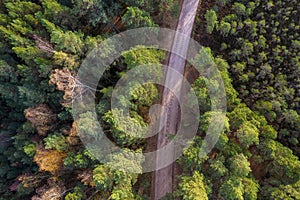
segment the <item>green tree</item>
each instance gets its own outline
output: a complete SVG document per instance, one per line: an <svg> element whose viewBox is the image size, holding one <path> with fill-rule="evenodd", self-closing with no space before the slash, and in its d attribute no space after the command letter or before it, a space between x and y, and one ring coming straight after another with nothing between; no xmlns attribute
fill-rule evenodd
<svg viewBox="0 0 300 200"><path fill-rule="evenodd" d="M50 135L44 139L45 143L45 148L48 149L54 149L60 151L60 152L68 150L67 149L67 144L66 139L63 135L59 134L52 134L54 135Z"/></svg>
<svg viewBox="0 0 300 200"><path fill-rule="evenodd" d="M239 155L235 155L232 159L231 157L230 169L233 175L234 175L238 177L244 177L248 175L251 171L250 164L247 158L242 154L237 154Z"/></svg>
<svg viewBox="0 0 300 200"><path fill-rule="evenodd" d="M201 174L197 171L195 171L192 176L184 176L180 178L182 179L179 185L179 186L178 197L179 195L182 199L189 200L208 200L208 196L205 184L203 175Z"/></svg>
<svg viewBox="0 0 300 200"><path fill-rule="evenodd" d="M259 190L259 185L256 180L254 180L249 178L245 178L243 179L244 191L244 199L247 200L256 200L258 195L257 194Z"/></svg>
<svg viewBox="0 0 300 200"><path fill-rule="evenodd" d="M216 26L217 24L217 20L218 18L216 12L213 10L209 10L205 13L206 25L206 29L207 33L211 34Z"/></svg>
<svg viewBox="0 0 300 200"><path fill-rule="evenodd" d="M125 14L123 15L122 20L125 24L127 28L131 28L146 27L151 27L156 26L155 24L148 13L136 7L127 7L127 10Z"/></svg>
<svg viewBox="0 0 300 200"><path fill-rule="evenodd" d="M219 26L218 27L218 28L220 31L222 35L227 36L230 32L231 28L231 24L227 22L221 21Z"/></svg>
<svg viewBox="0 0 300 200"><path fill-rule="evenodd" d="M244 192L243 186L241 178L233 176L230 178L222 184L220 188L219 193L220 198L231 200L244 200L243 196L243 192Z"/></svg>
<svg viewBox="0 0 300 200"><path fill-rule="evenodd" d="M249 122L245 122L245 123L241 125L237 131L237 137L239 141L242 145L243 147L248 148L250 145L255 144L257 145L259 142L259 131L256 126L252 124Z"/></svg>

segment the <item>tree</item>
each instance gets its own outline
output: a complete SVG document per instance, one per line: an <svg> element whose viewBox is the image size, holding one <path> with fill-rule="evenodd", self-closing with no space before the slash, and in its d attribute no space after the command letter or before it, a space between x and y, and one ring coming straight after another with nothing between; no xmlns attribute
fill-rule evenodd
<svg viewBox="0 0 300 200"><path fill-rule="evenodd" d="M139 138L144 138L145 135L139 135L142 134L147 134L147 130L144 128L148 127L141 117L137 114L133 117L129 116L124 116L123 111L118 109L114 109L114 110L109 111L105 114L103 118L107 123L111 125L112 129L112 135L116 141L119 145L132 145L140 143L143 140Z"/></svg>
<svg viewBox="0 0 300 200"><path fill-rule="evenodd" d="M63 135L59 134L52 134L54 135L50 135L44 139L45 143L45 149L54 149L60 152L66 151L67 150L67 146L66 139Z"/></svg>
<svg viewBox="0 0 300 200"><path fill-rule="evenodd" d="M197 171L195 171L191 177L187 176L185 176L181 177L181 181L179 185L179 190L177 195L186 200L208 200L208 196L205 184L203 175L201 174Z"/></svg>
<svg viewBox="0 0 300 200"><path fill-rule="evenodd" d="M84 189L81 185L76 185L73 191L73 192L68 193L65 197L65 200L81 200L87 197L84 194L83 188Z"/></svg>
<svg viewBox="0 0 300 200"><path fill-rule="evenodd" d="M217 18L218 20L216 12L213 10L209 10L205 13L206 25L206 29L207 33L211 34L212 33L214 29L217 24Z"/></svg>
<svg viewBox="0 0 300 200"><path fill-rule="evenodd" d="M131 49L127 51L122 52L122 56L124 57L126 65L127 65L127 70L133 69L135 67L140 65L153 64L160 64L161 61L165 58L165 54L163 51L157 50L153 48L148 48L144 46L138 46L136 47Z"/></svg>
<svg viewBox="0 0 300 200"><path fill-rule="evenodd" d="M136 7L127 7L127 10L125 14L123 15L122 20L124 24L125 22L126 27L129 28L147 27L151 27L156 26L155 24L148 13Z"/></svg>
<svg viewBox="0 0 300 200"><path fill-rule="evenodd" d="M230 178L222 184L220 188L219 193L220 198L231 200L244 200L243 195L243 191L244 193L243 187L242 180L238 177L233 176Z"/></svg>
<svg viewBox="0 0 300 200"><path fill-rule="evenodd" d="M208 161L210 165L209 164L208 172L210 177L214 180L219 180L223 177L227 175L229 172L229 171L224 164L225 162L225 158L222 156L218 156L217 158L213 159L209 159Z"/></svg>
<svg viewBox="0 0 300 200"><path fill-rule="evenodd" d="M222 35L227 36L230 32L231 28L231 24L227 22L221 21L219 26L218 27L218 28L220 31Z"/></svg>
<svg viewBox="0 0 300 200"><path fill-rule="evenodd" d="M42 148L37 148L36 153L34 157L34 160L37 164L39 166L39 170L41 171L45 171L49 172L53 174L57 174L62 167L63 161L63 160L66 156L66 154L55 150L45 150Z"/></svg>
<svg viewBox="0 0 300 200"><path fill-rule="evenodd" d="M257 194L259 190L259 185L256 180L254 180L249 178L245 178L243 179L244 191L244 199L247 200L256 200L258 195Z"/></svg>
<svg viewBox="0 0 300 200"><path fill-rule="evenodd" d="M203 163L207 158L207 156L199 157L202 156L203 152L200 151L202 151L201 146L203 144L203 140L200 137L196 136L194 140L193 140L188 148L184 149L183 154L183 156L180 161L181 161L185 170L188 171L200 170L201 166Z"/></svg>
<svg viewBox="0 0 300 200"><path fill-rule="evenodd" d="M90 25L94 27L96 27L101 24L107 23L109 20L109 16L111 13L111 15L115 14L116 4L114 4L114 7L110 8L113 10L106 10L108 9L105 4L106 2L102 0L100 1L90 1L78 0L74 0L73 3L74 8L72 10L73 15L78 17L80 22L80 20L81 20Z"/></svg>
<svg viewBox="0 0 300 200"><path fill-rule="evenodd" d="M239 177L244 177L248 175L251 171L250 164L247 158L242 154L238 154L231 158L231 160L230 169L233 175Z"/></svg>
<svg viewBox="0 0 300 200"><path fill-rule="evenodd" d="M35 155L36 151L36 144L30 143L32 144L29 144L23 147L24 149L24 151L28 156L33 157Z"/></svg>
<svg viewBox="0 0 300 200"><path fill-rule="evenodd" d="M235 2L232 7L236 14L237 13L238 15L245 16L247 14L246 11L246 6L241 3L239 3Z"/></svg>
<svg viewBox="0 0 300 200"><path fill-rule="evenodd" d="M245 148L249 148L250 145L255 144L257 145L259 142L259 132L256 126L248 122L244 122L237 131L237 137L239 141L242 145Z"/></svg>
<svg viewBox="0 0 300 200"><path fill-rule="evenodd" d="M261 114L265 116L268 121L273 122L276 118L276 113L271 110L273 110L273 106L271 102L267 101L260 100L255 103L255 109L259 111Z"/></svg>
<svg viewBox="0 0 300 200"><path fill-rule="evenodd" d="M24 111L25 115L25 116L31 123L33 127L35 127L40 135L45 135L48 130L53 126L53 124L56 120L56 116L50 109L46 104L41 104L37 106L32 108L29 108Z"/></svg>
<svg viewBox="0 0 300 200"><path fill-rule="evenodd" d="M295 182L297 183L286 185L281 185L277 188L273 188L272 190L271 197L272 198L276 200L283 199L291 200L294 199L298 200L300 199L299 194L300 196L300 181Z"/></svg>
<svg viewBox="0 0 300 200"><path fill-rule="evenodd" d="M41 19L43 25L47 30L50 34L51 39L50 42L54 44L55 44L55 50L58 51L62 51L66 53L73 54L80 56L84 55L85 47L84 40L83 38L84 34L79 32L65 31L58 27L53 23L45 19Z"/></svg>
<svg viewBox="0 0 300 200"><path fill-rule="evenodd" d="M64 158L63 163L65 168L70 170L79 169L85 169L89 167L87 166L93 166L95 163L96 158L93 157L88 151L89 150L80 149L76 151L78 152L68 152L67 156Z"/></svg>
<svg viewBox="0 0 300 200"><path fill-rule="evenodd" d="M297 181L300 176L299 169L300 163L298 159L297 160L297 156L293 155L292 150L284 146L280 143L273 140L265 140L260 147L261 150L264 156L265 160L270 160L273 162L270 162L267 168L269 172L270 173L271 173L273 178L279 180L284 184L292 183L293 182ZM284 178L278 178L283 176L284 174Z"/></svg>
<svg viewBox="0 0 300 200"><path fill-rule="evenodd" d="M111 190L113 186L114 181L113 176L113 171L106 166L102 165L100 165L94 169L93 172L93 179L96 185L96 187L100 189L105 191L107 190Z"/></svg>

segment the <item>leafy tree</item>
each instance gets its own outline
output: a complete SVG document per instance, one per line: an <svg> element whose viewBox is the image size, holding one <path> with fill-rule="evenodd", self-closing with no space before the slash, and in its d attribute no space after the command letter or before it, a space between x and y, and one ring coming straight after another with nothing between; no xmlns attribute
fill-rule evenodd
<svg viewBox="0 0 300 200"><path fill-rule="evenodd" d="M146 125L142 118L138 115L134 115L136 117L124 116L123 111L118 109L115 109L110 111L105 114L103 119L112 126L113 130L112 134L118 144L123 145L128 144L126 145L131 145L136 144L141 142L141 138L143 138L143 135L138 135L141 134L147 134L146 130L145 129Z"/></svg>
<svg viewBox="0 0 300 200"><path fill-rule="evenodd" d="M73 191L74 192L71 192L66 195L64 199L67 200L81 200L85 198L83 188L81 185L76 185Z"/></svg>
<svg viewBox="0 0 300 200"><path fill-rule="evenodd" d="M218 27L218 28L220 31L222 35L227 36L229 33L231 29L231 24L227 22L221 21L219 26Z"/></svg>
<svg viewBox="0 0 300 200"><path fill-rule="evenodd" d="M28 156L33 157L35 155L36 151L36 144L30 143L32 144L29 144L25 146L24 147L24 151Z"/></svg>
<svg viewBox="0 0 300 200"><path fill-rule="evenodd" d="M45 149L54 149L60 152L62 152L66 150L67 148L66 138L62 135L58 134L53 134L55 135L50 135L46 138L44 139L45 143Z"/></svg>
<svg viewBox="0 0 300 200"><path fill-rule="evenodd" d="M131 28L146 27L151 27L156 26L155 24L148 13L136 7L127 7L127 10L125 14L123 15L122 20L125 24L127 28Z"/></svg>
<svg viewBox="0 0 300 200"><path fill-rule="evenodd" d="M243 154L239 154L235 156L231 159L230 169L232 173L233 174L238 177L243 177L248 175L251 171L250 164L247 158Z"/></svg>
<svg viewBox="0 0 300 200"><path fill-rule="evenodd" d="M97 188L104 190L110 190L112 188L114 181L113 176L113 172L107 167L103 165L99 165L101 166L96 167L93 172L93 178L95 182Z"/></svg>
<svg viewBox="0 0 300 200"><path fill-rule="evenodd" d="M208 169L208 173L210 173L210 177L215 180L219 180L221 178L225 176L229 173L229 171L224 164L225 162L225 158L222 156L218 156L217 158L208 160L209 164L210 164Z"/></svg>
<svg viewBox="0 0 300 200"><path fill-rule="evenodd" d="M75 152L68 152L68 155L64 158L63 163L65 168L73 170L74 169L83 169L88 167L89 166L93 166L95 162L96 159L92 156L90 154L88 151L89 150L82 150L82 149Z"/></svg>
<svg viewBox="0 0 300 200"><path fill-rule="evenodd" d="M230 178L225 182L224 182L220 188L219 192L220 198L231 200L243 200L243 193L244 191L242 181L240 178L233 176Z"/></svg>
<svg viewBox="0 0 300 200"><path fill-rule="evenodd" d="M208 196L205 184L203 175L201 174L197 171L195 171L191 177L184 176L180 178L183 179L179 185L178 197L179 196L183 198L181 199L192 200L200 200L205 199L203 200L208 200Z"/></svg>
<svg viewBox="0 0 300 200"><path fill-rule="evenodd" d="M296 182L296 183L289 185L281 185L277 188L273 188L272 190L273 190L271 194L271 198L276 199L288 199L286 200L293 199L299 199L299 195L300 195L299 191L300 191L299 185L299 181Z"/></svg>
<svg viewBox="0 0 300 200"><path fill-rule="evenodd" d="M259 190L259 185L256 180L254 180L249 178L245 178L243 179L244 191L244 199L247 200L253 200L257 199L257 194Z"/></svg>
<svg viewBox="0 0 300 200"><path fill-rule="evenodd" d="M238 130L237 131L237 137L239 141L243 146L243 147L247 148L251 145L254 144L258 144L259 142L259 132L256 126L248 122L242 124Z"/></svg>
<svg viewBox="0 0 300 200"><path fill-rule="evenodd" d="M188 148L184 149L183 156L181 160L186 171L189 171L200 170L203 163L207 158L207 156L200 157L203 153L201 147L202 143L203 145L203 140L199 137L196 136L195 138Z"/></svg>
<svg viewBox="0 0 300 200"><path fill-rule="evenodd" d="M55 150L51 150L47 151L42 149L43 148L38 148L34 157L34 161L36 162L39 167L39 170L42 171L51 172L49 173L55 174L59 172L59 171L62 167L63 160L66 156L66 154Z"/></svg>
<svg viewBox="0 0 300 200"><path fill-rule="evenodd" d="M269 160L273 161L269 163L267 168L269 172L270 173L271 173L273 178L276 179L285 184L297 181L299 178L299 161L295 155L293 155L292 150L284 146L280 143L273 140L265 140L261 146L261 150L265 156L265 160ZM285 177L283 178L278 178L283 176L284 173Z"/></svg>
<svg viewBox="0 0 300 200"><path fill-rule="evenodd" d="M110 11L107 10L108 8L106 4L106 1L90 1L78 0L74 0L73 3L74 8L72 10L73 15L78 17L79 19L83 20L87 23L94 27L98 26L99 24L103 24L108 22L109 20L109 15L115 13L118 7L118 5L113 3L113 8L112 6Z"/></svg>
<svg viewBox="0 0 300 200"><path fill-rule="evenodd" d="M208 10L205 15L206 23L206 29L207 33L211 34L212 33L214 29L217 24L217 18L218 20L216 12L213 10Z"/></svg>
<svg viewBox="0 0 300 200"><path fill-rule="evenodd" d="M235 2L232 7L235 13L237 13L237 14L242 16L246 15L246 6L241 3L239 3Z"/></svg>

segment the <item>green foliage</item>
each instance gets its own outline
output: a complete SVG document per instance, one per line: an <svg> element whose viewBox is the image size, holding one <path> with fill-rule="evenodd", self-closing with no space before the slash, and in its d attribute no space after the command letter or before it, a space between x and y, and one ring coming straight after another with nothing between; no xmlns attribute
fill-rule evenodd
<svg viewBox="0 0 300 200"><path fill-rule="evenodd" d="M200 110L203 112L209 111L211 108L211 102L208 88L207 87L208 82L207 78L201 76L193 83L193 87L196 97L197 95L198 101L199 102L190 102L196 104L198 103L199 107L199 111Z"/></svg>
<svg viewBox="0 0 300 200"><path fill-rule="evenodd" d="M189 200L208 200L208 195L207 193L203 175L201 174L197 171L195 171L191 177L185 176L184 176L180 178L182 179L179 185L179 186L178 197L179 195L182 199Z"/></svg>
<svg viewBox="0 0 300 200"><path fill-rule="evenodd" d="M259 184L255 180L247 178L245 178L243 179L244 191L244 199L247 200L256 200L257 198L257 194L259 190Z"/></svg>
<svg viewBox="0 0 300 200"><path fill-rule="evenodd" d="M123 110L115 109L110 111L109 111L105 114L103 118L107 123L111 125L112 129L113 130L112 135L116 141L119 145L131 145L136 144L141 142L141 138L143 138L143 134L147 134L147 130L144 128L148 126L147 125L139 115L134 115L134 117L124 115Z"/></svg>
<svg viewBox="0 0 300 200"><path fill-rule="evenodd" d="M58 187L64 199L149 199L151 182L148 176L140 176L144 159L142 152L149 148L148 140L139 138L146 135L149 121L149 107L159 100L159 88L153 84L141 85L131 80L135 87L129 91L130 102L123 96L118 97L121 105L130 104L129 114L125 115L122 109L110 110L110 100L113 89L118 80L137 66L165 62L166 54L155 47L138 46L122 53L122 57L111 65L99 83L95 97L97 115L90 112L82 113L79 120L74 122L71 117L72 109L63 107L63 93L48 83L52 72L64 68L71 70L74 75L85 57L99 42L115 33L134 28L161 25L165 27L173 26L169 22L177 19L180 9L178 2L173 0L153 1L120 0L116 1L100 0L46 0L40 1L18 0L0 0L0 142L0 199L48 199L48 193L55 194ZM194 33L202 33L201 38L196 34L192 37L207 47L201 49L191 64L197 65L203 68L214 64L221 74L226 93L227 103L227 117L210 111L211 106L218 102L211 102L210 94L219 94L220 81L201 76L191 83L199 101L191 103L187 95L187 102L194 106L199 106L201 112L200 123L197 135L184 152L178 163L183 170L178 189L174 198L185 199L299 199L300 168L299 157L299 131L300 127L299 102L299 52L300 46L299 37L298 2L294 0L263 1L217 0L201 7L198 13L200 25L196 23L194 27ZM125 149L106 158L106 165L100 165L94 156L84 148L78 136L94 138L99 135L98 120L109 138ZM36 120L40 126L48 125L44 120L47 112L42 110L30 116L27 111L40 105L47 105L53 115L58 116L56 121L49 123L46 131L37 131ZM211 144L209 140L204 143L204 136L214 140L215 125L225 117L225 126L216 144ZM148 68L145 76L154 75L158 78L163 78L159 68ZM112 45L100 51L109 55L115 50ZM210 147L214 147L209 154L203 154L202 150ZM208 130L210 123L213 131L209 136ZM172 194L165 199L173 199ZM83 184L75 184L78 180ZM207 33L203 33L204 26ZM133 172L126 172L125 168Z"/></svg>
<svg viewBox="0 0 300 200"><path fill-rule="evenodd" d="M142 10L137 7L127 7L127 10L125 14L123 15L122 20L125 24L128 29L142 27L152 27L157 25L153 22L153 21L148 13Z"/></svg>
<svg viewBox="0 0 300 200"><path fill-rule="evenodd" d="M271 123L273 127L278 133L278 140L282 143L289 146L299 157L299 151L296 147L299 141L297 131L300 127L295 127L296 121L298 121L299 90L297 86L300 81L295 77L299 76L299 71L298 67L299 63L298 45L299 37L298 31L299 27L296 15L297 11L297 5L296 1L289 1L283 0L278 2L266 1L253 2L239 1L233 1L227 6L228 11L225 15L221 8L219 10L215 9L217 15L220 15L220 26L212 37L212 40L216 40L223 44L221 49L215 52L225 58L234 69L230 70L234 86L243 100L250 109L258 112L266 117L268 123ZM225 25L225 21L231 25L231 31L224 31ZM290 122L285 123L285 116L287 120L292 119ZM271 138L275 138L275 132L273 131ZM223 37L219 37L220 33Z"/></svg>
<svg viewBox="0 0 300 200"><path fill-rule="evenodd" d="M206 25L206 29L207 33L211 34L213 31L218 22L217 21L218 18L216 12L213 10L209 10L205 13Z"/></svg>
<svg viewBox="0 0 300 200"><path fill-rule="evenodd" d="M116 154L112 156L111 161L104 165L100 165L95 168L93 172L93 178L97 187L102 190L107 191L111 191L110 198L118 200L125 199L135 199L133 192L132 187L137 181L138 174L135 172L141 172L141 164L144 160L140 157L133 157L133 153L131 151L127 151L123 153L127 155L121 154ZM125 167L130 170L134 171L134 173L131 173L122 169Z"/></svg>
<svg viewBox="0 0 300 200"><path fill-rule="evenodd" d="M271 126L269 125L265 125L267 126L263 126L262 129L261 136L269 139L276 139L277 135L277 133L275 129Z"/></svg>
<svg viewBox="0 0 300 200"><path fill-rule="evenodd" d="M84 46L85 46L83 38L84 34L79 32L69 31L64 31L53 23L45 19L42 19L42 23L43 25L47 30L50 34L51 38L50 42L57 45L55 45L55 50L60 51L62 51L66 53L76 54L80 56L84 54Z"/></svg>
<svg viewBox="0 0 300 200"><path fill-rule="evenodd" d="M106 190L110 190L112 188L114 180L113 177L113 172L107 167L103 165L101 165L97 167L93 170L93 180L95 181L96 187L100 189L105 191Z"/></svg>
<svg viewBox="0 0 300 200"><path fill-rule="evenodd" d="M48 149L54 149L59 151L60 152L66 151L68 146L67 147L67 142L65 137L63 135L59 134L52 134L54 135L50 135L44 139L45 143L45 148Z"/></svg>
<svg viewBox="0 0 300 200"><path fill-rule="evenodd" d="M271 198L275 200L283 199L290 200L294 199L299 200L300 198L300 181L297 181L296 183L289 185L281 185L277 188L273 188L272 190L273 190L271 194Z"/></svg>
<svg viewBox="0 0 300 200"><path fill-rule="evenodd" d="M162 51L157 50L153 48L146 49L148 48L142 46L138 46L130 50L122 52L122 56L123 56L127 65L127 69L129 70L134 68L135 67L140 65L155 64L160 64L161 61L164 57L165 59L165 53Z"/></svg>
<svg viewBox="0 0 300 200"><path fill-rule="evenodd" d="M214 128L216 127L217 129L218 125L219 123L220 125L223 121L224 126L223 127L223 131L225 132L229 132L229 119L220 112L216 111L208 111L210 112L205 112L200 118L200 124L201 124L199 128L203 131L206 132L209 130L215 130ZM211 134L213 134L212 132Z"/></svg>
<svg viewBox="0 0 300 200"><path fill-rule="evenodd" d="M258 120L254 118L256 117L255 114L244 104L239 104L229 115L230 123L230 127L231 125L232 130L236 130L238 128L243 124L247 122L252 122L253 125L260 125L259 121L256 121Z"/></svg>
<svg viewBox="0 0 300 200"><path fill-rule="evenodd" d="M215 58L215 62L217 67L221 74L222 78L226 93L227 105L228 112L229 111L231 111L234 107L240 103L240 99L237 97L238 95L237 91L235 89L232 84L232 81L229 75L228 68L229 70L229 64L223 59L219 58Z"/></svg>
<svg viewBox="0 0 300 200"><path fill-rule="evenodd" d="M214 159L211 159L208 161L210 165L209 166L208 173L210 173L212 179L217 180L218 180L228 174L229 171L224 164L225 159L223 158L225 157L218 157Z"/></svg>
<svg viewBox="0 0 300 200"><path fill-rule="evenodd" d="M109 18L107 10L105 8L105 1L94 1L76 0L72 0L74 8L72 10L73 15L78 17L80 19L85 20L85 22L94 27L98 26L100 24L109 22ZM113 11L116 8L112 8Z"/></svg>
<svg viewBox="0 0 300 200"><path fill-rule="evenodd" d="M110 199L115 200L131 199L135 199L134 195L132 191L132 186L131 188L130 183L123 183L125 184L120 185L122 184L116 186L112 191L112 193L110 197Z"/></svg>
<svg viewBox="0 0 300 200"><path fill-rule="evenodd" d="M92 166L95 162L95 158L91 156L88 150L79 150L76 152L69 152L67 156L64 160L64 166L68 169L72 169L70 170L77 169L83 169L89 167L87 166Z"/></svg>
<svg viewBox="0 0 300 200"><path fill-rule="evenodd" d="M29 144L23 147L24 149L24 151L28 156L33 157L35 155L36 149L36 144L30 143L32 144Z"/></svg>
<svg viewBox="0 0 300 200"><path fill-rule="evenodd" d="M243 154L239 154L235 156L231 159L230 165L230 169L233 175L237 176L238 177L243 177L248 175L251 171L250 164L247 158Z"/></svg>
<svg viewBox="0 0 300 200"><path fill-rule="evenodd" d="M34 3L27 1L17 1L13 2L9 2L5 3L6 8L8 12L8 14L11 18L15 19L16 18L21 18L27 14L31 14L35 13L41 9L42 8L38 5Z"/></svg>
<svg viewBox="0 0 300 200"><path fill-rule="evenodd" d="M259 132L256 126L252 124L249 122L245 122L245 123L241 125L239 129L237 131L237 137L239 141L242 145L243 147L247 148L251 145L254 144L258 144L259 142Z"/></svg>
<svg viewBox="0 0 300 200"><path fill-rule="evenodd" d="M227 22L221 21L219 27L218 28L220 31L222 35L227 36L229 33L231 29L231 24Z"/></svg>
<svg viewBox="0 0 300 200"><path fill-rule="evenodd" d="M229 140L228 136L223 132L219 135L219 137L217 143L216 142L215 148L221 151L223 151Z"/></svg>
<svg viewBox="0 0 300 200"><path fill-rule="evenodd" d="M261 150L263 153L265 160L269 160L273 161L269 163L268 168L269 173L271 173L273 178L274 178L285 184L297 181L300 177L300 162L290 149L284 146L280 143L273 140L265 140L261 146ZM282 177L284 173L284 178L282 178Z"/></svg>
<svg viewBox="0 0 300 200"><path fill-rule="evenodd" d="M204 153L202 149L201 148L201 144L202 146L203 142L201 138L196 136L194 140L193 140L188 148L184 149L183 156L181 159L181 162L183 162L183 165L186 169L186 171L190 171L199 170L201 169L201 166L205 160L207 160L208 157L207 156L203 156Z"/></svg>
<svg viewBox="0 0 300 200"><path fill-rule="evenodd" d="M243 195L243 186L242 181L240 178L232 176L233 177L229 178L226 182L224 182L220 188L219 194L221 198L231 200L244 200Z"/></svg>
<svg viewBox="0 0 300 200"><path fill-rule="evenodd" d="M151 106L156 100L158 96L158 91L155 85L149 83L140 86L130 91L130 94L133 101L138 101L134 104L146 106Z"/></svg>
<svg viewBox="0 0 300 200"><path fill-rule="evenodd" d="M236 3L238 2L234 3L232 7L235 13L237 13L237 14L242 16L246 15L246 6L241 3Z"/></svg>
<svg viewBox="0 0 300 200"><path fill-rule="evenodd" d="M78 185L74 188L73 192L71 192L66 195L64 199L67 200L80 200L84 199L84 192L82 186L83 185Z"/></svg>

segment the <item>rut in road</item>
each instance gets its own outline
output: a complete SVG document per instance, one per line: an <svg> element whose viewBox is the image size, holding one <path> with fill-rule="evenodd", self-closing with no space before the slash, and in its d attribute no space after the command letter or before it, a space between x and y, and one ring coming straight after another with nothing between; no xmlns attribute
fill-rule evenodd
<svg viewBox="0 0 300 200"><path fill-rule="evenodd" d="M171 89L164 89L162 99L162 104L165 108L166 118L159 123L165 126L157 136L157 149L160 149L168 143L168 136L177 132L177 127L180 116L179 102L176 97L176 96L180 96L180 90L175 88L181 88L182 80L178 80L178 78L171 75L170 68L179 72L183 77L185 65L185 60L179 56L171 52L169 59L168 68L165 79L164 86ZM163 197L168 193L173 193L174 177L173 178L174 169L174 165L172 164L162 169L160 169L154 172L154 177L152 183L152 189L151 200L158 200ZM197 10L200 0L184 0L182 4L180 15L178 22L176 31L187 36L187 38L190 38L192 31L196 15ZM189 40L180 41L177 33L173 39L172 52L176 52L180 52L179 55L186 55L188 51L189 44ZM156 166L159 166L159 162L163 161L164 155L157 153L156 162ZM172 93L171 91L176 91L177 94ZM172 156L172 153L167 155L168 156Z"/></svg>

